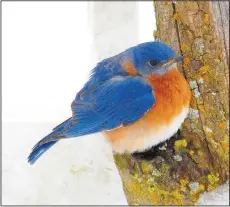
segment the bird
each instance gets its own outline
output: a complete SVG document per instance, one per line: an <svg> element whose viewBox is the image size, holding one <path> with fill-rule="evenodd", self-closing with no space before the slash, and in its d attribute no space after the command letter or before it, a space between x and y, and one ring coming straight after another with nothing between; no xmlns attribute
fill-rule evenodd
<svg viewBox="0 0 230 207"><path fill-rule="evenodd" d="M136 153L142 153L167 140L175 134L181 126L188 114L191 97L191 93L189 85L183 75L179 72L177 63L183 61L183 56L179 55L168 45L160 41L151 41L138 44L127 49L114 56L105 59L101 61L92 69L88 80L77 94L71 104L71 108L72 116L68 119L54 128L51 132L37 143L33 148L28 158L28 162L32 165L48 150L61 140L72 138L81 137L85 135L97 133L102 133L111 145L112 149L115 153L129 153L133 155Z"/></svg>

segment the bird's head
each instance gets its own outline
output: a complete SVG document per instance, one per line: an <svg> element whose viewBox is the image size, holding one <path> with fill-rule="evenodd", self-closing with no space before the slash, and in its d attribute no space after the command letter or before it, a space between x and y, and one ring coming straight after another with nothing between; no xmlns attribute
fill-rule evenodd
<svg viewBox="0 0 230 207"><path fill-rule="evenodd" d="M146 76L156 74L162 75L167 72L171 69L177 67L176 63L182 60L184 58L181 56L177 56L175 52L167 45L163 43L158 41L153 41L155 42L148 42L140 44L132 48L132 62L135 68L140 75Z"/></svg>

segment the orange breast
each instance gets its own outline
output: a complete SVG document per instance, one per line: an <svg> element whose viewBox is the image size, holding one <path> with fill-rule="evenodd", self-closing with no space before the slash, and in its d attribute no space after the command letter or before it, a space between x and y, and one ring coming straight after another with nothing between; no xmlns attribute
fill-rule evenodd
<svg viewBox="0 0 230 207"><path fill-rule="evenodd" d="M133 124L125 127L121 127L111 131L104 132L109 141L113 144L119 142L119 140L124 139L131 134L139 133L137 132L141 129L144 129L146 133L150 133L152 127L156 131L161 125L165 125L169 124L172 119L182 112L184 107L189 107L189 103L191 98L191 92L187 82L178 70L174 69L163 75L153 75L150 77L148 79L153 88L154 94L156 101L154 105L151 110L147 113L139 120Z"/></svg>

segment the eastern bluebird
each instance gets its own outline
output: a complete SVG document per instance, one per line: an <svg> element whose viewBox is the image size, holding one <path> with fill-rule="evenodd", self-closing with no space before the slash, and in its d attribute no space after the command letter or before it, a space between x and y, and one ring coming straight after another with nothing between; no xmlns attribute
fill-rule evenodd
<svg viewBox="0 0 230 207"><path fill-rule="evenodd" d="M36 144L28 158L28 162L32 164L45 152L61 139L76 137L99 132L103 132L110 143L114 151L120 153L128 152L132 154L138 152L143 152L160 143L168 139L177 132L186 117L188 113L191 94L189 86L184 78L177 69L177 63L183 59L181 56L177 56L171 48L162 42L155 41L143 43L128 49L119 54L99 62L93 70L89 79L83 87L77 94L71 105L72 113L72 117L55 127L52 132Z"/></svg>

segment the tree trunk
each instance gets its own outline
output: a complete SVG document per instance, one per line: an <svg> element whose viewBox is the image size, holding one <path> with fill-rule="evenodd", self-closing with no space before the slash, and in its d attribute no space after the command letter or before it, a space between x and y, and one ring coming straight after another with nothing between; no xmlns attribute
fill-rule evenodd
<svg viewBox="0 0 230 207"><path fill-rule="evenodd" d="M179 69L184 75L190 85L193 94L190 108L190 112L182 127L182 133L170 146L168 140L166 148L161 148L161 156L156 157L153 163L140 162L144 173L141 175L136 166L131 174L128 169L130 159L130 155L126 154L122 155L114 154L114 159L123 182L123 187L129 204L179 205L188 205L195 204L198 199L200 194L204 191L209 191L224 183L229 177L229 144L228 127L229 123L228 92L229 91L228 78L229 72L228 67L229 41L228 36L229 32L228 28L229 22L228 16L229 10L229 3L221 1L154 1L156 16L157 29L154 33L155 38L171 45L178 54L183 54L185 58Z"/></svg>

